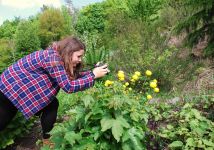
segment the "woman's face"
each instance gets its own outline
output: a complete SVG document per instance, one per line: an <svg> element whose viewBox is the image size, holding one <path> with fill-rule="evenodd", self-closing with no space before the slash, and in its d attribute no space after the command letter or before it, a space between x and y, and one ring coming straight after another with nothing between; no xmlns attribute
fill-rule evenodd
<svg viewBox="0 0 214 150"><path fill-rule="evenodd" d="M76 65L82 62L82 58L84 54L84 50L78 50L80 51L75 51L72 56L72 61L73 67L74 67L78 66Z"/></svg>

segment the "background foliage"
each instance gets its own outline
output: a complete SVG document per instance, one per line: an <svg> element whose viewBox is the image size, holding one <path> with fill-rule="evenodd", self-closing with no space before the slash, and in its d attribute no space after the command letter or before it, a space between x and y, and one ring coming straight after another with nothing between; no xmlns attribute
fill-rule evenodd
<svg viewBox="0 0 214 150"><path fill-rule="evenodd" d="M72 7L72 1L67 0L65 5L61 9L45 6L42 7L39 13L24 20L18 17L10 21L6 19L0 27L0 74L9 66L20 58L34 51L45 48L54 41L59 40L69 35L74 35L80 37L86 45L86 54L84 58L86 69L92 68L97 61L103 61L109 64L111 72L107 77L96 82L95 88L89 90L78 94L67 95L62 92L58 95L60 101L60 105L58 123L52 133L54 142L59 149L77 147L82 149L87 148L113 149L119 147L123 149L206 149L213 149L213 86L214 77L213 64L213 24L214 0L107 0L84 7L79 10ZM143 74L148 69L152 71L154 79L157 79L160 90L159 96L155 97L150 101L145 103L140 103L137 99L145 97L140 91L140 86L133 89L138 91L131 95L126 96L122 93L116 94L110 90L104 88L104 79L114 79L116 71L122 70L130 74L135 71L139 71ZM12 143L15 137L22 135L21 133L26 126L31 127L24 121L20 118L18 124L21 128L16 130L14 126L11 126L11 134L4 137L3 143L0 143L0 149ZM194 91L198 83L203 84L198 93L191 94L187 91ZM174 97L180 101L174 103ZM121 130L115 131L115 126ZM205 70L210 70L208 74ZM131 106L136 107L132 109Z"/></svg>

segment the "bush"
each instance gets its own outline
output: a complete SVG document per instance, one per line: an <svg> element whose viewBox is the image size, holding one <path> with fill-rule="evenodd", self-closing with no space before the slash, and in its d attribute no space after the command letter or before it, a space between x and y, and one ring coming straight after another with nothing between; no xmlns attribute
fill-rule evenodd
<svg viewBox="0 0 214 150"><path fill-rule="evenodd" d="M15 36L15 40L16 48L18 52L25 52L29 53L39 49L40 47L40 41L38 35L38 27L36 23L36 22L27 21L24 21L20 22L17 28L16 34Z"/></svg>
<svg viewBox="0 0 214 150"><path fill-rule="evenodd" d="M26 133L29 132L30 128L34 125L33 124L34 119L31 119L27 121L23 116L21 113L18 113L8 126L4 130L0 132L0 149L3 149L10 145L14 143L15 138L21 137L22 136Z"/></svg>

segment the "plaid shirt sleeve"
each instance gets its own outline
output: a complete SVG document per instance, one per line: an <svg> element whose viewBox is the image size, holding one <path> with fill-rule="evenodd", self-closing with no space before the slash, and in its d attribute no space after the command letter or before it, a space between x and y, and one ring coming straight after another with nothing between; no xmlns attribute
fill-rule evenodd
<svg viewBox="0 0 214 150"><path fill-rule="evenodd" d="M80 72L79 75L81 77L82 77L91 73L91 71L82 71L84 72Z"/></svg>
<svg viewBox="0 0 214 150"><path fill-rule="evenodd" d="M88 88L93 86L94 84L94 74L90 71L88 72L83 76L75 80L73 80L71 81L68 76L63 65L62 64L60 58L52 55L53 56L50 56L46 57L43 63L43 67L48 73L58 84L64 91L68 93L72 93L84 90Z"/></svg>

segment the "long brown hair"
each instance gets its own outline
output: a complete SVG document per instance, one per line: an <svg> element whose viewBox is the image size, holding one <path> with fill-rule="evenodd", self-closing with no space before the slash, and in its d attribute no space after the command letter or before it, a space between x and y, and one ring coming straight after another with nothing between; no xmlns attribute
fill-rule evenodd
<svg viewBox="0 0 214 150"><path fill-rule="evenodd" d="M64 64L65 69L71 80L76 79L79 74L79 72L83 65L82 62L76 66L75 71L73 68L72 59L71 59L74 52L77 51L81 50L85 50L85 45L79 39L75 37L69 36L60 41L54 43L53 45L55 45L58 52L61 57L62 60Z"/></svg>

